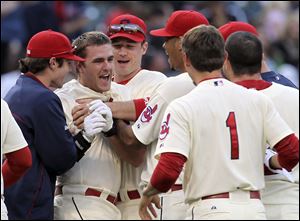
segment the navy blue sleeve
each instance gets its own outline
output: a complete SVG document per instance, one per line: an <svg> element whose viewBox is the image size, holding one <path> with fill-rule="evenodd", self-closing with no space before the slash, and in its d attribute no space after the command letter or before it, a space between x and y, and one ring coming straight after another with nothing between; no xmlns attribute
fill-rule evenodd
<svg viewBox="0 0 300 221"><path fill-rule="evenodd" d="M56 175L60 175L68 170L73 167L77 159L77 152L73 138L68 129L61 102L57 96L58 95L48 93L47 95L43 96L43 100L41 100L35 103L33 112L34 115L32 119L34 126L34 141L37 152L48 171Z"/></svg>
<svg viewBox="0 0 300 221"><path fill-rule="evenodd" d="M296 85L292 83L293 82L289 80L289 79L282 75L273 71L268 71L270 72L265 72L261 73L261 75L263 79L264 80L269 82L273 82L283 85L291 87L298 89Z"/></svg>

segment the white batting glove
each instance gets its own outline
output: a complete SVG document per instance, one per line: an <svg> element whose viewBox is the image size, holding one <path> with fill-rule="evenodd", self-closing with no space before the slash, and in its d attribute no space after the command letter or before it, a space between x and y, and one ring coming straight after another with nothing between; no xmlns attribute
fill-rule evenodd
<svg viewBox="0 0 300 221"><path fill-rule="evenodd" d="M294 183L295 181L293 177L285 168L279 169L273 169L271 168L269 162L270 164L270 159L274 156L278 154L278 153L274 151L269 148L266 149L266 150L264 162L265 165L271 172L283 175L284 176L291 182Z"/></svg>
<svg viewBox="0 0 300 221"><path fill-rule="evenodd" d="M96 112L92 112L91 114L87 116L84 120L84 129L85 135L89 137L90 140L92 140L92 136L93 137L97 134L103 131L103 127L104 129L107 125L106 121L100 113Z"/></svg>
<svg viewBox="0 0 300 221"><path fill-rule="evenodd" d="M106 125L103 129L102 131L105 132L109 131L112 127L113 125L113 121L111 109L104 103L100 100L95 100L90 103L90 108L88 109L92 112L96 112L102 115L102 116L106 121Z"/></svg>

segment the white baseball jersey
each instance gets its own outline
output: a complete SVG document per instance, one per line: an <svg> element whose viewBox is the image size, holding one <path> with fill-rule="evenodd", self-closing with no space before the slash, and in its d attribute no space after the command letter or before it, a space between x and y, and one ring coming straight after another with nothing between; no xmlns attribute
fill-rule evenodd
<svg viewBox="0 0 300 221"><path fill-rule="evenodd" d="M195 87L188 73L184 73L177 76L168 78L157 88L155 92L151 97L148 103L146 108L132 127L134 133L137 139L142 143L146 145L151 144L156 146L152 147L150 151L147 152L147 163L144 168L142 174L142 179L143 185L149 182L155 167L158 161L154 159L154 155L156 147L157 141L164 112L171 101L184 95L191 91ZM182 183L180 177L176 183Z"/></svg>
<svg viewBox="0 0 300 221"><path fill-rule="evenodd" d="M23 135L21 130L12 115L7 103L2 99L1 100L1 163L2 161L2 154L4 154L19 150L23 148L28 146L28 145ZM1 171L1 195L3 195L4 187L2 173L2 169Z"/></svg>
<svg viewBox="0 0 300 221"><path fill-rule="evenodd" d="M145 98L150 97L158 86L167 78L164 74L160 72L147 70L143 69L136 74L125 86L129 89L131 93L131 97L134 99L139 98ZM122 200L126 200L126 190L134 190L139 189L139 185L141 181L141 174L143 166L136 168L124 161L122 163L122 178L121 182L120 196ZM151 148L156 148L156 146L150 146L147 150L148 153Z"/></svg>
<svg viewBox="0 0 300 221"><path fill-rule="evenodd" d="M266 89L260 90L262 92L271 99L280 115L294 132L299 139L299 90L289 87L284 86L276 83L272 83L272 85ZM299 204L299 164L292 170L293 179L294 177L296 183L292 183L287 180L287 178L279 174L269 175L265 176L266 188L262 192L262 198L264 203L271 204ZM291 190L294 189L294 191Z"/></svg>
<svg viewBox="0 0 300 221"><path fill-rule="evenodd" d="M250 90L242 87L222 78L217 78L203 81L192 91L187 95L173 101L167 109L164 116L156 152L156 157L165 152L173 152L183 154L187 159L185 166L183 187L184 185L185 202L189 204L196 201L205 196L226 192L233 192L238 189L245 190L261 190L264 186L263 162L267 141L272 148L279 141L293 132L281 118L269 98L255 90Z"/></svg>
<svg viewBox="0 0 300 221"><path fill-rule="evenodd" d="M85 186L101 190L107 190L116 196L119 190L121 181L121 164L119 158L110 147L108 140L103 137L100 133L94 139L91 146L87 151L82 159L78 162L68 171L64 174L58 177L57 182L60 185L78 185ZM64 84L62 88L55 91L55 92L59 97L61 99L68 126L72 128L72 117L71 113L72 109L76 104L75 99L91 98L97 98L107 102L111 97L116 101L124 101L130 99L129 91L123 86L112 82L110 91L102 93L96 92L82 85L76 80L72 80L65 84Z"/></svg>

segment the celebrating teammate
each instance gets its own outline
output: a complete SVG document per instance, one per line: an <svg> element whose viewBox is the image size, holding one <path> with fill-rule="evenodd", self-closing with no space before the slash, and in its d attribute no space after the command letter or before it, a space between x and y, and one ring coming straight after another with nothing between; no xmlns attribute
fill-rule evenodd
<svg viewBox="0 0 300 221"><path fill-rule="evenodd" d="M223 68L225 76L230 80L236 83L251 89L253 88L262 92L272 100L277 110L281 116L295 133L299 138L299 91L293 88L284 86L276 83L270 83L262 80L260 72L262 57L262 44L256 36L247 32L239 32L230 35L226 42L226 46L225 48L228 54L228 58L225 63ZM299 220L299 164L292 170L290 175L286 170L274 170L271 168L266 168L265 173L265 178L266 186L262 192L262 200L266 208L267 219L273 219L282 220L286 219L291 220ZM267 150L266 160L270 160L270 156L277 155L275 151Z"/></svg>
<svg viewBox="0 0 300 221"><path fill-rule="evenodd" d="M185 201L189 206L187 219L265 219L264 207L260 200L259 191L264 187L263 168L263 160L266 141L278 151L278 160L271 166L280 168L282 166L288 169L292 168L299 162L299 141L279 115L270 100L263 95L253 90L248 90L222 78L221 70L225 57L224 42L218 30L212 26L205 26L201 25L187 32L184 37L182 45L184 56L185 66L190 76L197 87L187 95L173 101L168 107L165 113L155 156L160 157L159 162L143 195L139 213L143 219L151 218L146 207L152 202L157 203L156 193L168 191L177 178L185 162L184 183Z"/></svg>

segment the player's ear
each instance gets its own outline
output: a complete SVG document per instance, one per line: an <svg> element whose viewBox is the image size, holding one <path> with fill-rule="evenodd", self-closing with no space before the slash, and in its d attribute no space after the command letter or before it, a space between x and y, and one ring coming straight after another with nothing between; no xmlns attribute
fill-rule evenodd
<svg viewBox="0 0 300 221"><path fill-rule="evenodd" d="M142 54L145 55L147 51L148 47L148 41L147 43L146 41L142 43Z"/></svg>
<svg viewBox="0 0 300 221"><path fill-rule="evenodd" d="M51 57L49 61L49 68L52 70L54 70L55 67L57 67L57 62L55 57Z"/></svg>
<svg viewBox="0 0 300 221"><path fill-rule="evenodd" d="M186 67L190 67L191 66L191 62L186 53L182 51L183 60Z"/></svg>

